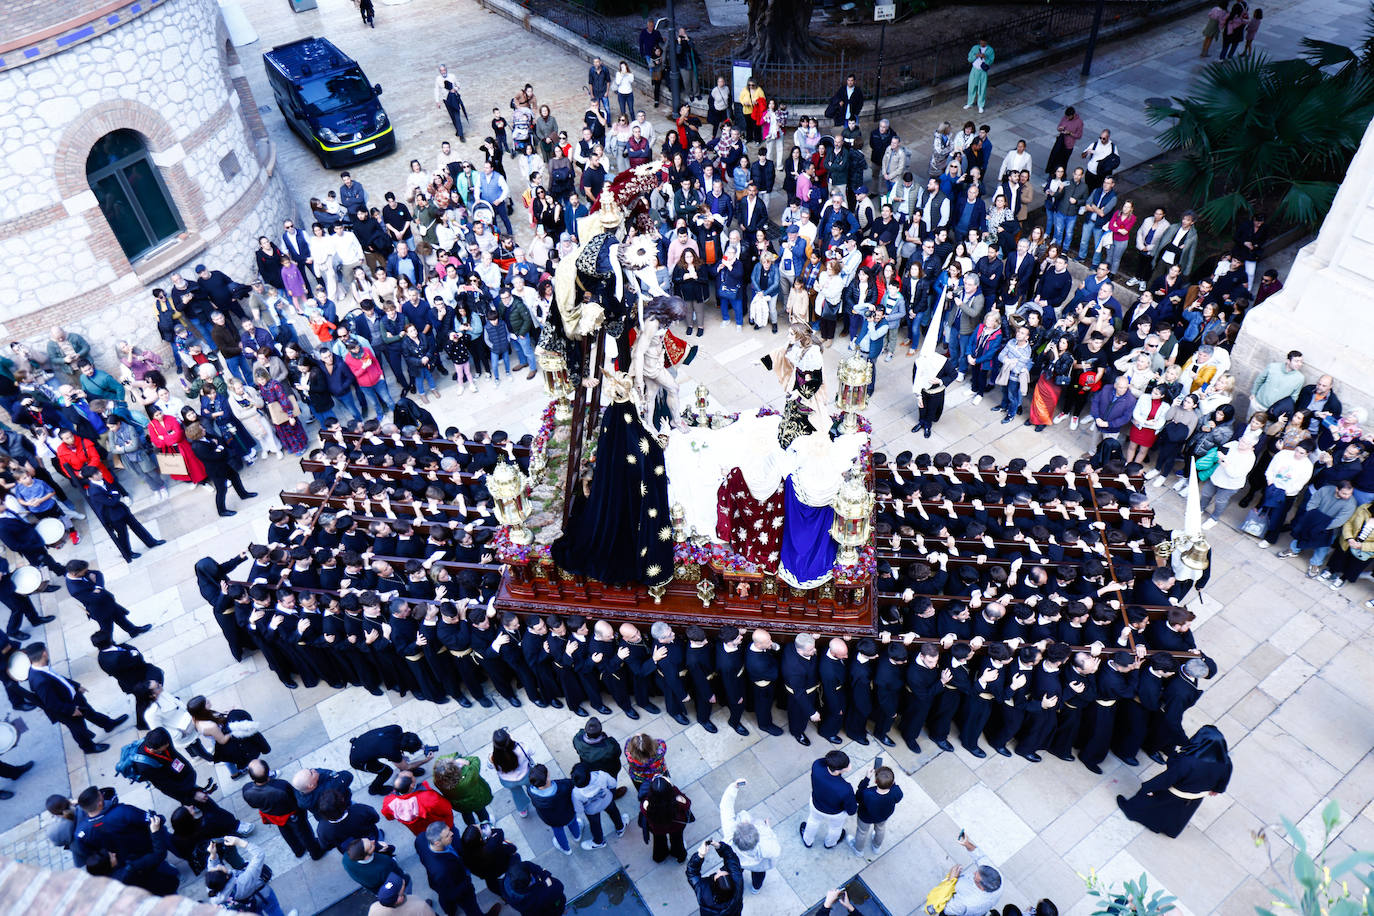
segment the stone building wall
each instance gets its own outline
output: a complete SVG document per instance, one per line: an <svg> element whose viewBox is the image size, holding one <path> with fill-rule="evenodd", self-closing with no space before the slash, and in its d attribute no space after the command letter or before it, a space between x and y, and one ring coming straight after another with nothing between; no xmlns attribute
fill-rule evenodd
<svg viewBox="0 0 1374 916"><path fill-rule="evenodd" d="M14 53L4 59L0 78L0 149L7 167L0 171L0 261L6 268L0 286L0 334L7 339L45 339L50 326L60 324L83 334L107 361L117 339L128 337L150 347L158 343L148 289L168 283L169 273L203 262L242 280L249 278L256 235L278 232L289 207L281 178L274 174L271 148L214 0L166 0L138 5L131 1L120 25L23 64ZM141 133L186 229L176 241L131 264L121 249L86 181L86 160L93 145L106 134L123 127Z"/></svg>

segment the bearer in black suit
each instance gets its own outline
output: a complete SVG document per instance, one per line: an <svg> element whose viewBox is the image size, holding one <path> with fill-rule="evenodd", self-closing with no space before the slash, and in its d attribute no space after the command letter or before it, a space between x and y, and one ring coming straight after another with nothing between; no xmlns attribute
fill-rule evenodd
<svg viewBox="0 0 1374 916"><path fill-rule="evenodd" d="M104 588L104 575L84 561L75 559L67 562L65 579L68 591L84 608L89 618L97 624L100 632L110 637L116 624L133 638L147 631L151 626L137 626L132 623L126 609L119 605L112 594Z"/></svg>
<svg viewBox="0 0 1374 916"><path fill-rule="evenodd" d="M112 718L95 710L84 697L85 689L78 683L51 671L49 667L49 654L44 643L34 643L26 649L31 665L28 681L39 705L52 722L66 726L82 750L87 753L98 753L108 749L108 744L97 743L87 723L93 723L108 733L128 719L127 714Z"/></svg>
<svg viewBox="0 0 1374 916"><path fill-rule="evenodd" d="M105 484L98 468L87 466L80 470L86 486L85 495L97 517L108 532L126 563L141 555L131 550L130 531L147 547L151 548L165 544L164 540L155 538L137 519L124 501L125 494L115 488Z"/></svg>

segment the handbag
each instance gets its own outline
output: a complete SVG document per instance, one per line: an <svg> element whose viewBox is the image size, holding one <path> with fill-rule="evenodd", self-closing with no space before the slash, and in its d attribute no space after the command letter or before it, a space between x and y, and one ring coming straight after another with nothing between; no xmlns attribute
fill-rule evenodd
<svg viewBox="0 0 1374 916"><path fill-rule="evenodd" d="M280 403L271 400L267 405L269 417L273 425L282 425L292 422L292 416L284 409Z"/></svg>
<svg viewBox="0 0 1374 916"><path fill-rule="evenodd" d="M1241 532L1256 537L1262 537L1267 529L1268 517L1268 511L1259 506L1248 512L1241 526Z"/></svg>
<svg viewBox="0 0 1374 916"><path fill-rule="evenodd" d="M188 469L185 457L178 451L158 451L156 455L157 467L162 474L170 476L188 476Z"/></svg>
<svg viewBox="0 0 1374 916"><path fill-rule="evenodd" d="M703 259L706 264L711 265L716 264L719 259L719 248L717 240L713 238L704 239L703 250Z"/></svg>

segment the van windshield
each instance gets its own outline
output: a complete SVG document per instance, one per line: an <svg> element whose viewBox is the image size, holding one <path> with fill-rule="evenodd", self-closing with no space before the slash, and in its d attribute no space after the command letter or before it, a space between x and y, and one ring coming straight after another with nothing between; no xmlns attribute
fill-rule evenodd
<svg viewBox="0 0 1374 916"><path fill-rule="evenodd" d="M369 103L374 97L373 88L367 84L359 70L352 70L331 76L325 79L306 82L300 86L301 95L309 114L317 116Z"/></svg>

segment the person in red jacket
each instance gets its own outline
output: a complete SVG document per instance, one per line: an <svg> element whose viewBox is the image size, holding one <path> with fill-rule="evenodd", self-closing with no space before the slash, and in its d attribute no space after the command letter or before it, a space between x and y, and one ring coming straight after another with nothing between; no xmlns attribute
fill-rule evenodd
<svg viewBox="0 0 1374 916"><path fill-rule="evenodd" d="M418 783L410 772L401 772L393 783L393 792L384 798L381 810L385 818L398 821L417 836L423 835L431 823L442 823L453 828L453 811L450 803L426 782Z"/></svg>
<svg viewBox="0 0 1374 916"><path fill-rule="evenodd" d="M90 440L77 436L73 431L64 429L59 434L61 443L56 450L56 456L60 467L65 476L81 486L82 480L79 472L83 468L89 466L96 468L106 483L124 492L113 474L105 464L94 443Z"/></svg>
<svg viewBox="0 0 1374 916"><path fill-rule="evenodd" d="M381 364L372 350L355 339L350 339L344 358L345 363L356 378L361 389L365 393L364 404L369 396L374 403L378 419L384 419L395 403L390 395L388 386L384 378Z"/></svg>

